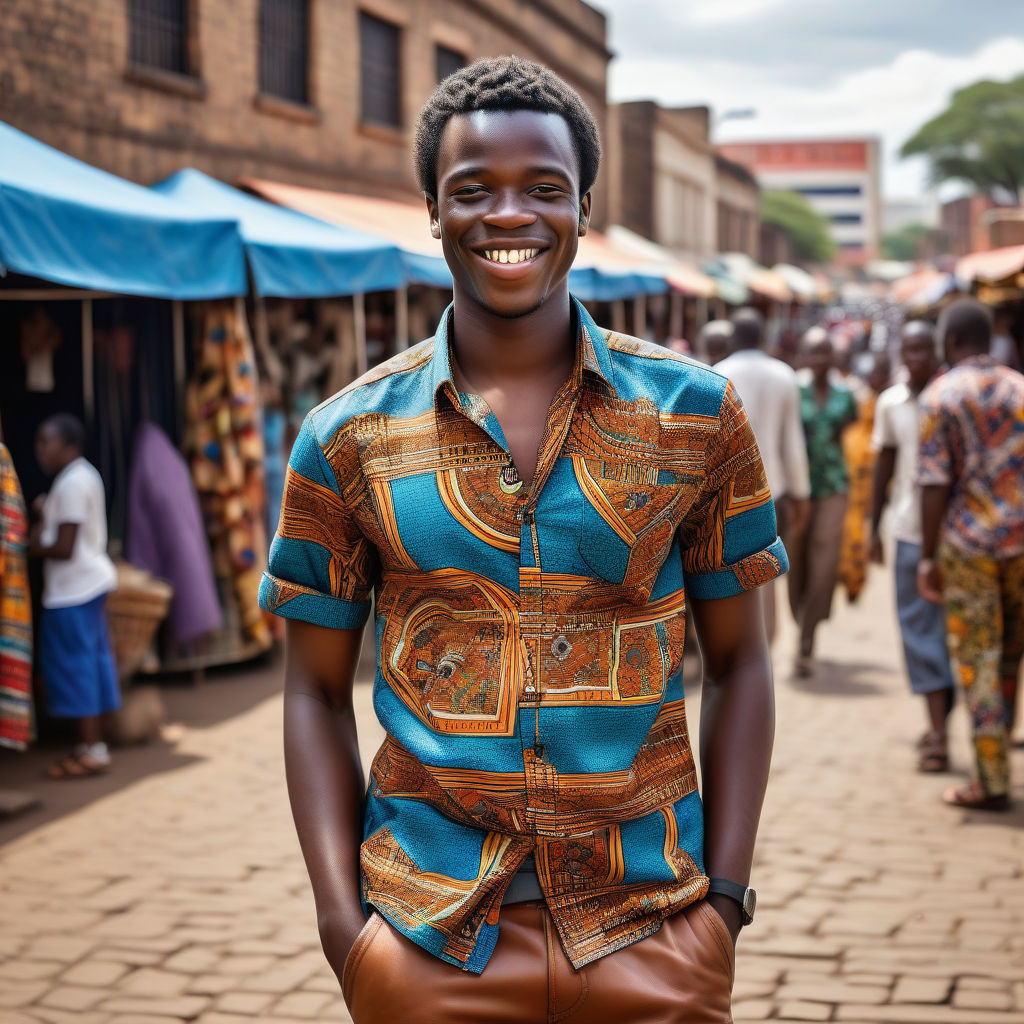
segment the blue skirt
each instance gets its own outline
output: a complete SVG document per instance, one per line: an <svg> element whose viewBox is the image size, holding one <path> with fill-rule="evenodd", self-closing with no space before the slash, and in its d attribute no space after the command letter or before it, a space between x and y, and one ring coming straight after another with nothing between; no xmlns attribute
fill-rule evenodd
<svg viewBox="0 0 1024 1024"><path fill-rule="evenodd" d="M106 598L104 594L82 605L43 609L40 625L40 666L45 684L48 710L51 716L61 718L81 718L94 716L118 709L121 705L119 682L110 646L104 608Z"/></svg>

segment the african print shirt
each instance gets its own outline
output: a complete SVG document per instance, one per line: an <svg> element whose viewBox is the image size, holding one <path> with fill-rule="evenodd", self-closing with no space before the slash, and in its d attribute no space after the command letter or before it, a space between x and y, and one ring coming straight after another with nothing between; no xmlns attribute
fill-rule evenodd
<svg viewBox="0 0 1024 1024"><path fill-rule="evenodd" d="M810 480L810 498L817 499L848 491L849 476L842 448L842 434L845 428L857 419L857 404L853 394L848 388L831 385L824 406L818 407L813 384L801 385L801 414L807 446Z"/></svg>
<svg viewBox="0 0 1024 1024"><path fill-rule="evenodd" d="M578 967L655 932L663 918L704 895L703 818L686 722L682 670L685 597L723 598L768 582L788 566L754 437L735 392L725 377L665 349L599 329L579 304L576 368L550 405L533 485L520 482L496 417L480 397L458 393L452 381L446 314L436 336L368 373L308 415L292 451L280 524L260 593L264 609L336 629L360 627L374 602L377 654L374 705L387 736L372 765L361 854L362 897L402 933L440 958L471 972L481 973L496 943L502 896L529 855L568 958Z"/></svg>
<svg viewBox="0 0 1024 1024"><path fill-rule="evenodd" d="M919 400L922 412L919 480L922 485L953 485L942 534L949 544L965 553L1005 559L1024 552L1024 376L997 363L991 356L983 355L964 360L929 385Z"/></svg>

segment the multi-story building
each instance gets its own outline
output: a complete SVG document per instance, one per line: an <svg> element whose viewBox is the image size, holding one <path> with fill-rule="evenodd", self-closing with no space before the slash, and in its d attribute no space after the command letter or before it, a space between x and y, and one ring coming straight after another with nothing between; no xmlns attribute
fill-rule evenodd
<svg viewBox="0 0 1024 1024"><path fill-rule="evenodd" d="M860 265L878 257L881 225L879 142L874 138L844 138L819 140L781 140L725 143L717 147L719 154L750 168L763 190L793 190L803 195L816 210L829 220L838 251L837 260L845 265Z"/></svg>
<svg viewBox="0 0 1024 1024"><path fill-rule="evenodd" d="M665 108L652 101L634 101L609 106L606 157L610 204L608 221L626 227L689 260L704 261L723 251L738 251L757 257L759 221L759 189L752 175L744 167L716 154L709 139L710 113L707 107Z"/></svg>
<svg viewBox="0 0 1024 1024"><path fill-rule="evenodd" d="M188 164L228 182L248 176L395 198L417 196L411 157L412 130L418 109L439 80L455 69L481 56L515 53L547 64L576 88L606 131L606 68L610 59L604 15L579 0L370 0L8 0L0 6L0 118L58 148L129 179L149 185ZM600 179L594 195L594 226L605 223L606 192Z"/></svg>

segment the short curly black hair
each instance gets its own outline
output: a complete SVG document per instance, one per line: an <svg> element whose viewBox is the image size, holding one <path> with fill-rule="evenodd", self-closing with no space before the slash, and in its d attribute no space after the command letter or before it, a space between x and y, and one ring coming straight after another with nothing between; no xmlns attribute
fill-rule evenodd
<svg viewBox="0 0 1024 1024"><path fill-rule="evenodd" d="M581 196L589 191L596 179L601 157L601 146L598 128L592 113L575 90L547 67L516 56L507 55L479 60L445 78L437 87L420 112L415 133L415 166L420 187L430 198L436 198L437 190L436 168L439 145L444 128L453 116L480 110L495 111L529 110L560 114L569 126L579 166Z"/></svg>

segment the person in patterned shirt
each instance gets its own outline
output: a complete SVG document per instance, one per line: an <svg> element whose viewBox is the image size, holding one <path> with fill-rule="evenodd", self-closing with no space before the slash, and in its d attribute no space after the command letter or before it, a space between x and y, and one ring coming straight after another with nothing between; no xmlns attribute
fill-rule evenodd
<svg viewBox="0 0 1024 1024"><path fill-rule="evenodd" d="M787 567L754 434L728 379L664 348L599 328L568 291L567 276L589 219L600 150L595 121L576 93L549 70L516 57L477 62L445 79L419 116L416 162L430 224L454 277L454 300L433 337L367 373L308 414L291 454L280 522L261 589L262 606L288 619L284 744L292 807L315 898L323 944L356 1024L461 1020L720 1023L730 1019L735 938L754 911L748 881L773 738L772 681L757 589ZM363 787L352 704L352 680L372 597L376 637L375 711L387 735ZM702 795L686 722L682 661L687 603L692 610L706 666L701 715Z"/></svg>
<svg viewBox="0 0 1024 1024"><path fill-rule="evenodd" d="M968 785L947 789L943 798L953 806L1002 811L1009 806L1009 733L1013 725L1020 665L1024 646L1024 375L1001 365L989 354L993 324L987 308L972 299L953 302L940 317L939 330L951 369L922 393L919 477L922 488L922 547L917 579L921 596L945 606L949 652L971 715L976 776Z"/></svg>

